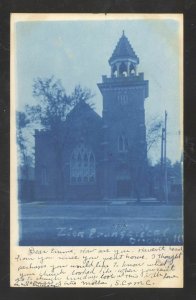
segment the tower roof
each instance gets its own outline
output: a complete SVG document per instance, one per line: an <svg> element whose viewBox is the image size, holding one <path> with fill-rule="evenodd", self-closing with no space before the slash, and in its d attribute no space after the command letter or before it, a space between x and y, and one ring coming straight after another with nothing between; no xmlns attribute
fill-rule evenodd
<svg viewBox="0 0 196 300"><path fill-rule="evenodd" d="M136 61L136 63L139 63L139 59L135 53L128 39L125 35L123 30L122 36L121 37L118 42L116 47L114 50L112 55L109 60L109 64L111 64L114 60L127 59L132 59Z"/></svg>

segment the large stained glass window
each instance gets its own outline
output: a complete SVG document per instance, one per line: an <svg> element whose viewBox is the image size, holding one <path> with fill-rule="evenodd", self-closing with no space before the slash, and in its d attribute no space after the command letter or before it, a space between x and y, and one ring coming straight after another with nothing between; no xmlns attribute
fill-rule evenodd
<svg viewBox="0 0 196 300"><path fill-rule="evenodd" d="M70 163L70 180L71 184L84 184L95 183L96 178L96 174L95 157L92 151L87 147L83 145L81 145L76 147L72 153Z"/></svg>

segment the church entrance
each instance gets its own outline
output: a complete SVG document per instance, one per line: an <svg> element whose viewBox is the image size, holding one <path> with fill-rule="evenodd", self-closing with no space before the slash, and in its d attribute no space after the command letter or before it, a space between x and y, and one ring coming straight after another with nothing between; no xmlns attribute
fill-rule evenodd
<svg viewBox="0 0 196 300"><path fill-rule="evenodd" d="M121 180L117 180L117 198L130 198L132 189L131 188L131 184L130 179L119 179Z"/></svg>

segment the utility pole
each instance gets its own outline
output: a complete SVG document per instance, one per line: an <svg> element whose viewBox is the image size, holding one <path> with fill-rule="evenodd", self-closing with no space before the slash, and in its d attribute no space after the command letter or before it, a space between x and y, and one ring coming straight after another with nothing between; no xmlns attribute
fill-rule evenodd
<svg viewBox="0 0 196 300"><path fill-rule="evenodd" d="M160 176L160 180L159 184L160 192L160 201L162 202L164 198L165 191L164 184L163 185L164 181L164 158L163 156L164 152L163 154L164 146L165 130L166 129L162 128L161 143L161 159Z"/></svg>
<svg viewBox="0 0 196 300"><path fill-rule="evenodd" d="M167 171L167 111L165 111L165 127L164 134L165 132L164 137L164 183L165 197L165 201L168 205L168 188Z"/></svg>
<svg viewBox="0 0 196 300"><path fill-rule="evenodd" d="M162 128L161 144L161 173L163 170L163 155L164 141L164 128Z"/></svg>

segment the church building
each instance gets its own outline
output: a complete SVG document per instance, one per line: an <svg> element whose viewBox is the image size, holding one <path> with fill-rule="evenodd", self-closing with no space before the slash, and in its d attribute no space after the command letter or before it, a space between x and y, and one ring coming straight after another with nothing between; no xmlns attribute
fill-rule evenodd
<svg viewBox="0 0 196 300"><path fill-rule="evenodd" d="M147 150L144 101L148 96L148 81L144 79L144 74L137 71L139 60L128 39L123 32L108 62L111 72L110 76L102 76L102 82L98 83L98 87L103 98L103 106L102 117L97 114L87 103L83 102L78 103L68 115L65 124L65 144L63 158L61 164L62 170L56 165L55 160L54 150L50 145L50 132L40 131L35 131L35 197L37 201L56 201L60 200L69 202L80 201L103 201L116 200L120 201L124 199L132 200L142 198L152 197L152 190L150 180L148 163L147 158Z"/></svg>

